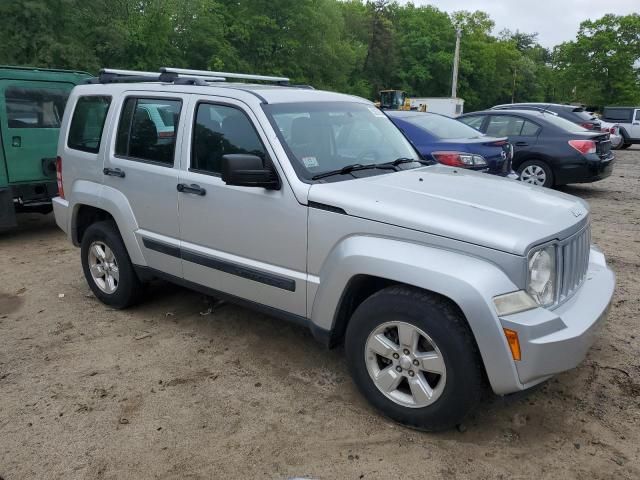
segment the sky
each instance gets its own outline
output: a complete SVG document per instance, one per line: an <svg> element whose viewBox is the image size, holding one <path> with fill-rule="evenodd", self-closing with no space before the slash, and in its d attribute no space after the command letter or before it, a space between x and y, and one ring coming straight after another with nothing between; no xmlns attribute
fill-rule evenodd
<svg viewBox="0 0 640 480"><path fill-rule="evenodd" d="M538 0L532 1L518 0L412 0L415 5L425 5L430 4L443 11L450 12L461 10L481 10L487 12L496 24L494 34L506 28L527 33L538 32L538 41L541 45L550 48L565 41L574 39L578 31L580 23L587 19L597 19L608 13L623 15L634 13L640 13L640 0Z"/></svg>

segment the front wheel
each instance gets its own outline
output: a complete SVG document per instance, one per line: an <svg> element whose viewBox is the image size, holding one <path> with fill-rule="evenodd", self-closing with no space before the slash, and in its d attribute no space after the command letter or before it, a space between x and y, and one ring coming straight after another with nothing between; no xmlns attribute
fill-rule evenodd
<svg viewBox="0 0 640 480"><path fill-rule="evenodd" d="M483 388L482 364L473 338L464 319L457 309L446 300L415 288L396 286L384 289L367 299L357 308L348 325L345 340L346 353L350 370L355 383L366 398L385 415L409 427L430 431L435 431L450 428L460 423L475 407Z"/></svg>
<svg viewBox="0 0 640 480"><path fill-rule="evenodd" d="M81 245L81 261L86 280L94 294L99 300L108 305L120 309L132 305L138 298L141 291L141 285L116 226L112 221L102 221L93 224L87 229L82 238Z"/></svg>
<svg viewBox="0 0 640 480"><path fill-rule="evenodd" d="M553 186L554 183L553 174L551 170L547 164L541 161L535 160L525 161L518 169L519 180L525 183L549 188Z"/></svg>

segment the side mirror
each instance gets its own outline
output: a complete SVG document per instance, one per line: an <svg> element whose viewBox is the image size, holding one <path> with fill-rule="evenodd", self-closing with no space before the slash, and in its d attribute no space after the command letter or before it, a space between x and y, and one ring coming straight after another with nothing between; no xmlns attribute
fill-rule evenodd
<svg viewBox="0 0 640 480"><path fill-rule="evenodd" d="M261 187L272 190L280 190L280 183L277 175L273 168L264 166L263 161L260 157L248 154L228 154L222 156L222 162L221 177L224 182L229 185L252 187Z"/></svg>

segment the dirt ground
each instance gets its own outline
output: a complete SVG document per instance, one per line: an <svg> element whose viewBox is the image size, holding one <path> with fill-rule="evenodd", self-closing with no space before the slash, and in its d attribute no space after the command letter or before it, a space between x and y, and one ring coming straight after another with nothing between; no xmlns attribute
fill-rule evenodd
<svg viewBox="0 0 640 480"><path fill-rule="evenodd" d="M145 302L129 311L111 311L91 296L82 274L78 250L69 244L50 216L23 216L18 230L0 234L0 479L233 479L306 477L320 479L471 478L640 479L640 291L640 148L619 152L614 174L605 181L565 189L590 201L593 212L593 236L617 274L617 287L609 321L582 366L559 376L534 391L511 398L489 398L462 429L439 434L425 434L403 428L379 416L357 392L348 375L342 350L326 351L305 330L229 304L205 316L207 305L203 296L162 282L152 287Z"/></svg>

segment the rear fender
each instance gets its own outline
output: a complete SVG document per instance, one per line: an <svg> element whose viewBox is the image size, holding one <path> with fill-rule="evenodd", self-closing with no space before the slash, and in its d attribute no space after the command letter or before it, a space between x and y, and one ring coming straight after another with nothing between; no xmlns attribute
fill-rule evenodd
<svg viewBox="0 0 640 480"><path fill-rule="evenodd" d="M77 180L73 186L73 193L68 197L74 199L73 212L70 231L74 242L77 246L77 215L82 205L92 206L103 210L113 216L132 262L137 265L146 266L146 262L135 235L138 225L128 200L121 192L111 187L84 180Z"/></svg>

